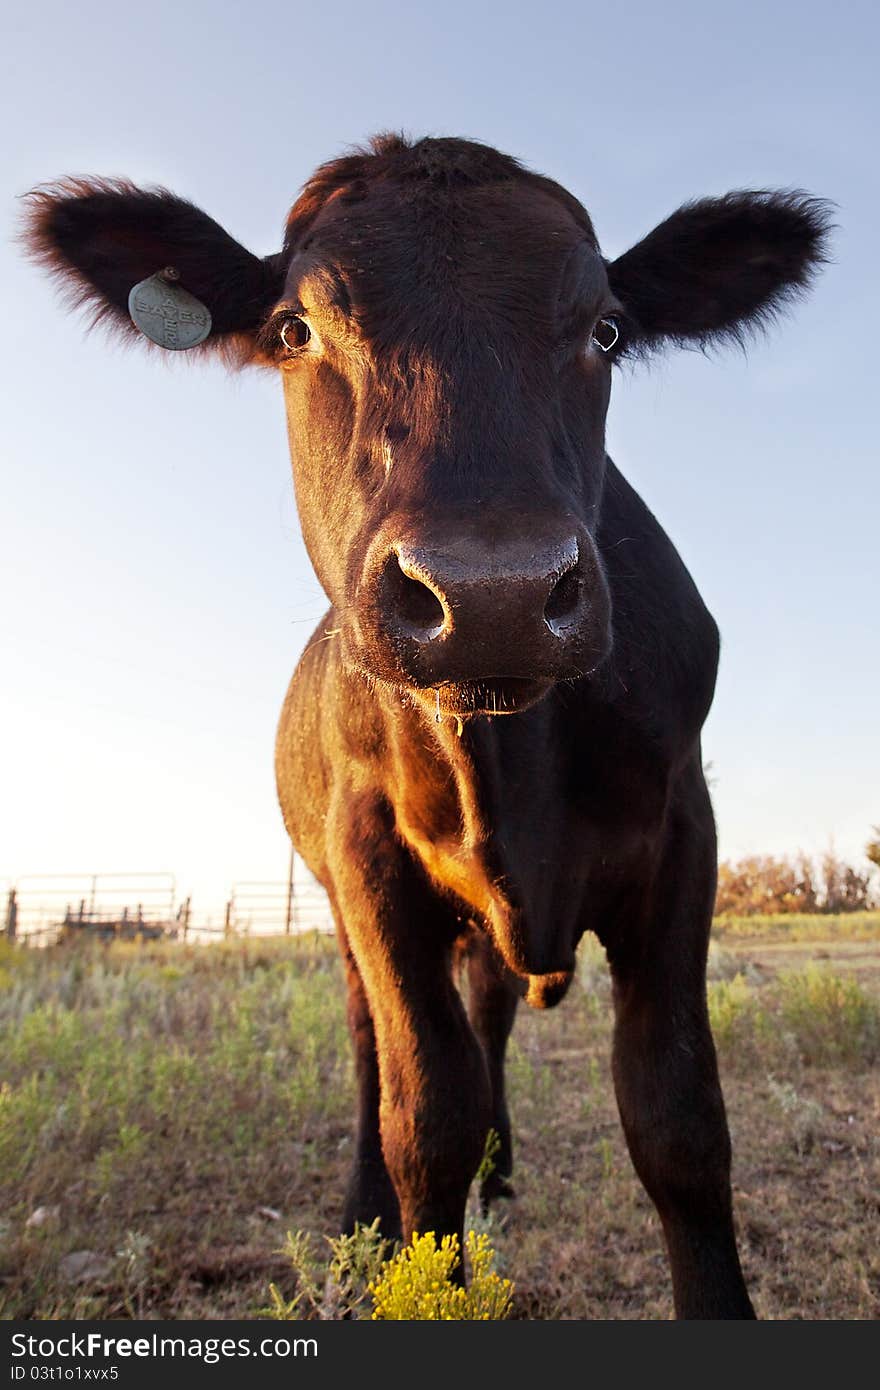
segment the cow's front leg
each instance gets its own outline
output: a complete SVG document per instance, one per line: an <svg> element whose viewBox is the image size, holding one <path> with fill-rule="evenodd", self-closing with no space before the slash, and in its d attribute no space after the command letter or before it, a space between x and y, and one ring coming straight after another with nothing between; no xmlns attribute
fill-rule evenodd
<svg viewBox="0 0 880 1390"><path fill-rule="evenodd" d="M498 1145L490 1171L480 1185L480 1200L484 1213L495 1199L515 1195L510 1182L513 1166L511 1127L505 1088L505 1054L522 988L503 963L489 938L480 931L472 931L466 946L468 974L468 1014L475 1033L483 1048L490 1079L492 1102L492 1127L497 1135Z"/></svg>
<svg viewBox="0 0 880 1390"><path fill-rule="evenodd" d="M452 976L452 952L459 925L455 911L434 889L419 863L396 836L390 808L378 796L340 797L333 820L330 862L335 896L372 1017L379 1071L379 1118L383 1156L399 1202L404 1238L415 1233L455 1234L461 1241L468 1190L480 1163L491 1118L490 1085L482 1050L469 1025Z"/></svg>
<svg viewBox="0 0 880 1390"><path fill-rule="evenodd" d="M354 1050L357 1091L357 1118L355 1142L355 1156L344 1206L343 1231L351 1233L357 1223L368 1226L378 1217L382 1234L393 1241L401 1235L400 1214L396 1193L388 1173L381 1144L379 1116L380 1085L374 1026L360 972L348 941L338 905L334 903L337 931L346 975L348 1024Z"/></svg>
<svg viewBox="0 0 880 1390"><path fill-rule="evenodd" d="M688 1319L730 1319L754 1317L740 1267L734 1233L730 1179L730 1143L706 1001L705 964L715 885L715 838L711 811L700 773L672 813L666 848L641 928L634 932L632 919L609 941L616 1009L613 1067L619 1110L634 1165L661 1217L670 1259L676 1317Z"/></svg>

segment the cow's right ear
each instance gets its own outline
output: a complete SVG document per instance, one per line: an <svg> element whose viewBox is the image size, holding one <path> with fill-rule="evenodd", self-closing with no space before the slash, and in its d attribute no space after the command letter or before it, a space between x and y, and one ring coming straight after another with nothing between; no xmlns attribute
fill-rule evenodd
<svg viewBox="0 0 880 1390"><path fill-rule="evenodd" d="M208 307L212 328L201 349L218 349L234 362L242 363L256 359L255 335L283 288L282 256L259 259L230 237L216 222L193 205L163 189L141 189L124 180L70 178L27 194L22 238L30 255L58 279L73 305L92 308L94 323L102 322L128 336L146 341L129 316L129 294L138 283L171 267L174 283Z"/></svg>

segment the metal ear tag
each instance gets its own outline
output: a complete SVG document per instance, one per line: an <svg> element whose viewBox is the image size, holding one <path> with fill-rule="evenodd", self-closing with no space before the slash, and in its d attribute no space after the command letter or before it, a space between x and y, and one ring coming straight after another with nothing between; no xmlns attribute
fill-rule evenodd
<svg viewBox="0 0 880 1390"><path fill-rule="evenodd" d="M153 342L168 350L187 350L199 345L210 335L212 324L211 314L206 305L175 282L179 279L179 272L171 266L135 284L129 295L128 304L130 316L136 328Z"/></svg>

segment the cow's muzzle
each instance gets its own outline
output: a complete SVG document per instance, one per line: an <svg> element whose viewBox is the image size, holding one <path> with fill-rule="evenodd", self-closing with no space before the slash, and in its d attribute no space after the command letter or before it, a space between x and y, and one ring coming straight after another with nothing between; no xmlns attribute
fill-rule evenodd
<svg viewBox="0 0 880 1390"><path fill-rule="evenodd" d="M610 645L610 599L594 543L588 533L568 520L505 536L481 535L474 521L456 535L384 534L370 546L355 610L367 668L376 675L417 689L441 691L444 706L459 713L475 712L510 713L527 706L558 681L590 674L607 656Z"/></svg>

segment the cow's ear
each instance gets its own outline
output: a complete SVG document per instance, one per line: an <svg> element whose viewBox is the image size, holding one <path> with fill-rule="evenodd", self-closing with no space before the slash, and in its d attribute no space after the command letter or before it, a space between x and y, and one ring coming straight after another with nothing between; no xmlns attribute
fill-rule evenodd
<svg viewBox="0 0 880 1390"><path fill-rule="evenodd" d="M247 361L256 355L253 338L284 285L280 257L258 258L247 251L201 210L163 189L141 189L123 180L72 178L27 194L22 238L29 253L58 279L71 302L92 309L93 319L136 339L142 336L129 314L129 294L138 283L172 266L174 283L208 308L211 318L211 331L202 347L222 350L230 360Z"/></svg>
<svg viewBox="0 0 880 1390"><path fill-rule="evenodd" d="M705 344L727 338L742 341L751 329L767 323L792 299L808 288L817 269L827 258L828 239L832 227L829 203L798 192L741 191L684 205L608 267L610 285L626 312L628 342L635 351L657 347L664 342Z"/></svg>

